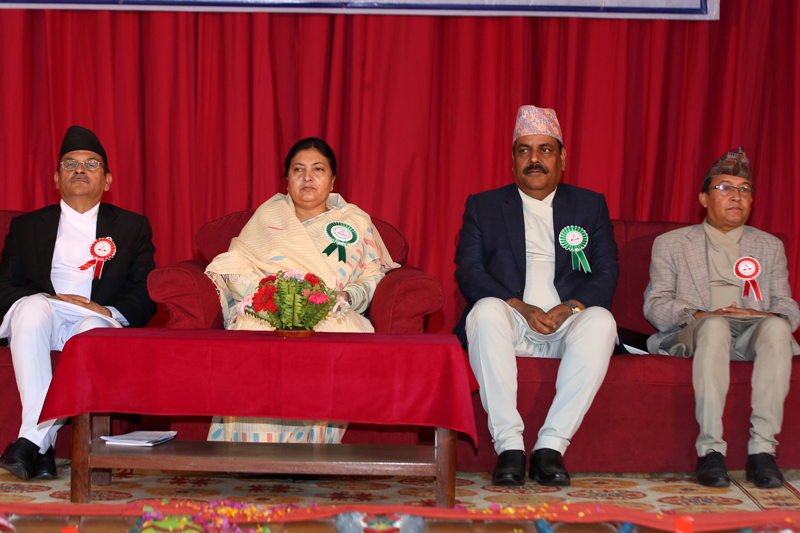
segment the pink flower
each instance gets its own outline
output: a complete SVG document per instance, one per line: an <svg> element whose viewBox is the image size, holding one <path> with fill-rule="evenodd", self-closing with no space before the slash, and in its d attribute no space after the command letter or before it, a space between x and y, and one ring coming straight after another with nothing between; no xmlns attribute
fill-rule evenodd
<svg viewBox="0 0 800 533"><path fill-rule="evenodd" d="M330 297L322 291L316 290L312 291L304 290L302 294L304 295L308 295L308 302L315 304L322 304L326 303L330 301Z"/></svg>
<svg viewBox="0 0 800 533"><path fill-rule="evenodd" d="M284 279L289 279L293 278L297 280L298 281L304 281L304 275L301 270L294 269L296 270L292 270L284 272L283 275Z"/></svg>
<svg viewBox="0 0 800 533"><path fill-rule="evenodd" d="M350 306L347 302L347 300L338 294L336 302L331 311L337 318L341 318L345 315L346 310L350 308Z"/></svg>
<svg viewBox="0 0 800 533"><path fill-rule="evenodd" d="M238 314L243 315L245 314L245 309L253 304L253 296L252 294L248 296L237 305L236 308Z"/></svg>

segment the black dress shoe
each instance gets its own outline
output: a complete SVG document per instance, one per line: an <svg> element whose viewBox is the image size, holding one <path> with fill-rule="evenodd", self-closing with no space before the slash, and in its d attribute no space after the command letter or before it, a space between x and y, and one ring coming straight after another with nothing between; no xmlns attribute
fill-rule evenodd
<svg viewBox="0 0 800 533"><path fill-rule="evenodd" d="M724 455L715 451L710 451L706 456L698 458L696 469L696 477L699 484L703 486L715 488L724 488L729 486L730 482L730 476L724 461Z"/></svg>
<svg viewBox="0 0 800 533"><path fill-rule="evenodd" d="M534 480L541 485L558 486L570 486L570 477L564 465L562 454L558 451L547 448L542 448L534 451L531 459L530 474L530 478Z"/></svg>
<svg viewBox="0 0 800 533"><path fill-rule="evenodd" d="M746 468L746 480L755 484L758 488L767 489L777 488L783 485L784 479L775 462L773 455L766 453L761 453L748 456Z"/></svg>
<svg viewBox="0 0 800 533"><path fill-rule="evenodd" d="M24 438L20 438L8 445L4 452L0 457L0 465L22 480L27 480L31 478L35 461L39 453L39 446Z"/></svg>
<svg viewBox="0 0 800 533"><path fill-rule="evenodd" d="M525 456L525 452L521 450L507 450L500 454L495 468L492 474L492 485L505 486L516 486L525 484L525 469L526 463Z"/></svg>
<svg viewBox="0 0 800 533"><path fill-rule="evenodd" d="M55 454L54 447L51 446L45 454L38 453L33 465L31 480L52 480L57 478L57 470L55 460Z"/></svg>

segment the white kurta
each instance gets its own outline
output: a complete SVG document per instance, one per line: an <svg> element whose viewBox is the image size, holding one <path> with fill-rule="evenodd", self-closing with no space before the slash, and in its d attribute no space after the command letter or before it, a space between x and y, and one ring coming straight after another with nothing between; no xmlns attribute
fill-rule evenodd
<svg viewBox="0 0 800 533"><path fill-rule="evenodd" d="M546 312L556 305L561 304L561 300L554 286L555 264L555 252L552 202L555 195L555 190L542 201L537 200L519 191L522 200L525 224L526 258L526 279L523 297L524 302L541 308Z"/></svg>
<svg viewBox="0 0 800 533"><path fill-rule="evenodd" d="M96 237L97 216L99 209L99 203L88 211L82 214L71 208L62 200L61 205L61 212L56 242L51 267L51 281L57 294L71 294L90 298L94 268L79 270L91 257L89 250Z"/></svg>

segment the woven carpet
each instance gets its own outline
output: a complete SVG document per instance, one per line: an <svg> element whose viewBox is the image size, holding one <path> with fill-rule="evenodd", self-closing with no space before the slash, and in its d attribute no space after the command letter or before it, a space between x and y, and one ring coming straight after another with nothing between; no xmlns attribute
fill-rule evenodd
<svg viewBox="0 0 800 533"><path fill-rule="evenodd" d="M732 472L736 482L726 489L715 489L699 486L690 474L573 474L572 486L564 488L542 486L530 481L520 487L506 488L490 485L490 474L458 473L456 505L469 510L499 505L589 504L618 506L648 512L686 514L690 513L777 510L800 510L800 471L789 470L786 474L789 481L780 489L762 490L745 481L743 472ZM360 504L435 506L432 478L414 477L358 476L305 477L301 478L214 474L191 472L114 470L112 485L92 488L92 503L128 503L155 499L180 500L201 503L222 499L270 506L294 504L298 506ZM23 482L5 471L0 471L0 503L69 503L70 467L61 465L58 480Z"/></svg>

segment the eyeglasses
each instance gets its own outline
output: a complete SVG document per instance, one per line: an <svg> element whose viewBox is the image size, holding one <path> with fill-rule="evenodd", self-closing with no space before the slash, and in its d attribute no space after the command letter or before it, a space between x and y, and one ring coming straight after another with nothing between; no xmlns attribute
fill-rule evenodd
<svg viewBox="0 0 800 533"><path fill-rule="evenodd" d="M83 166L85 170L90 171L96 170L102 166L101 162L93 158L80 162L73 159L68 159L60 162L60 166L65 170L69 171L73 171L77 169L79 163Z"/></svg>
<svg viewBox="0 0 800 533"><path fill-rule="evenodd" d="M753 187L745 186L738 187L727 185L719 185L710 187L708 188L712 189L718 189L721 195L725 197L732 195L734 190L738 190L742 196L752 196L754 189Z"/></svg>

